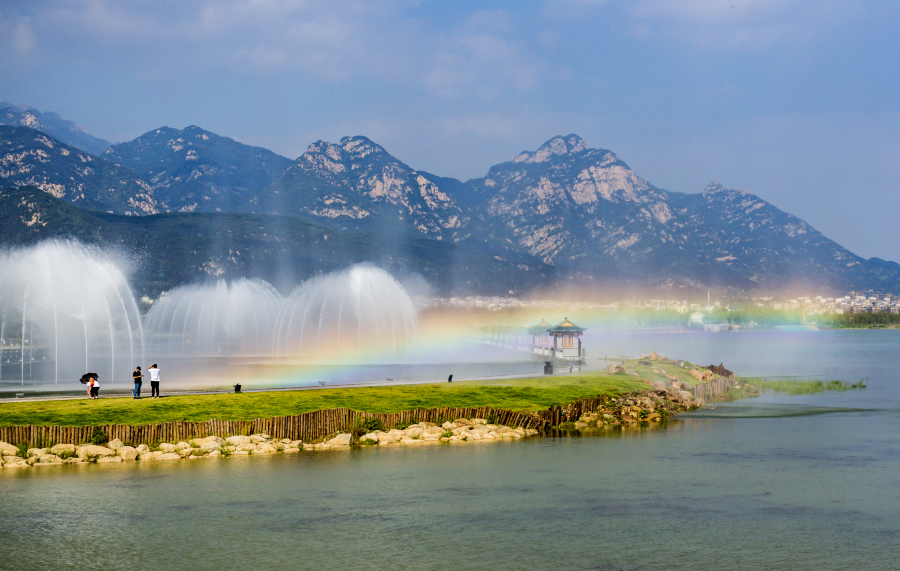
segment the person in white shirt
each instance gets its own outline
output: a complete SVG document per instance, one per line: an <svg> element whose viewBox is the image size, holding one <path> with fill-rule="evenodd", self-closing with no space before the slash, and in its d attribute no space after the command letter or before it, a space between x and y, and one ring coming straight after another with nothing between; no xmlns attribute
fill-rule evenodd
<svg viewBox="0 0 900 571"><path fill-rule="evenodd" d="M153 364L147 371L150 377L151 389L151 398L159 398L159 386L160 382L159 369L157 364Z"/></svg>
<svg viewBox="0 0 900 571"><path fill-rule="evenodd" d="M91 377L88 383L87 383L89 398L93 399L97 399L99 394L99 389L100 385L96 377Z"/></svg>

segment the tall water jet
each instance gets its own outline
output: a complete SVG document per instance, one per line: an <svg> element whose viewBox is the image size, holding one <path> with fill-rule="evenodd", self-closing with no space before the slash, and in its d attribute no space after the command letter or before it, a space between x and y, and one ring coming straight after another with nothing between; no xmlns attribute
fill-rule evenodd
<svg viewBox="0 0 900 571"><path fill-rule="evenodd" d="M275 322L283 299L268 283L258 280L239 279L229 283L222 279L210 284L181 286L160 297L147 314L145 329L149 348L157 354L172 356L272 356Z"/></svg>
<svg viewBox="0 0 900 571"><path fill-rule="evenodd" d="M47 241L31 247L13 249L0 254L0 378L2 384L19 383L70 383L89 370L108 376L106 382L127 381L131 369L142 360L142 327L138 308L125 276L109 257L99 250L70 241Z"/></svg>
<svg viewBox="0 0 900 571"><path fill-rule="evenodd" d="M385 271L369 265L358 265L346 270L311 279L297 287L286 300L278 319L275 349L277 356L304 360L357 359L408 357L414 347L418 333L417 314L412 302L403 287Z"/></svg>

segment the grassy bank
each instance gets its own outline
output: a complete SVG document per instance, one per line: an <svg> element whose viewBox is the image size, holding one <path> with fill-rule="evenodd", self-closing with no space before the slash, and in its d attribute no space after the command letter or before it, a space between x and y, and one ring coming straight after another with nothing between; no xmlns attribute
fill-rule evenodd
<svg viewBox="0 0 900 571"><path fill-rule="evenodd" d="M647 387L637 377L622 374L610 375L603 372L593 372L577 375L506 380L474 381L439 384L304 390L235 394L193 395L136 400L128 398L91 400L84 398L62 401L12 402L0 404L0 426L35 425L79 426L86 425L117 424L137 425L181 421L201 422L215 418L223 420L251 420L256 418L294 415L319 410L343 407L373 413L387 413L420 408L488 406L518 411L536 411L598 394L618 394Z"/></svg>

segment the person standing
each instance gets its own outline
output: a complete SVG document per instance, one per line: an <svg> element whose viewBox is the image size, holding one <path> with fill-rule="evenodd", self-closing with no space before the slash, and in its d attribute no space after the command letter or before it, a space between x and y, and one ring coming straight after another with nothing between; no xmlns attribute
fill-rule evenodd
<svg viewBox="0 0 900 571"><path fill-rule="evenodd" d="M134 399L140 399L141 395L142 377L144 376L139 365L138 365L133 373L134 387L133 396L134 394Z"/></svg>
<svg viewBox="0 0 900 571"><path fill-rule="evenodd" d="M157 364L153 364L148 370L150 378L151 386L151 398L159 398L159 386L160 382L159 371Z"/></svg>

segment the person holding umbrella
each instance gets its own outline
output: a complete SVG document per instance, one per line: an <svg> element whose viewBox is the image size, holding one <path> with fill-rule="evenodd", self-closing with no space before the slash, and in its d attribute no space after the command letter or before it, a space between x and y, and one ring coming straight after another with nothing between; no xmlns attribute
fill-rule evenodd
<svg viewBox="0 0 900 571"><path fill-rule="evenodd" d="M87 393L90 399L97 399L99 395L99 389L100 385L98 379L99 375L95 373L87 373L81 377L80 382L87 385Z"/></svg>

